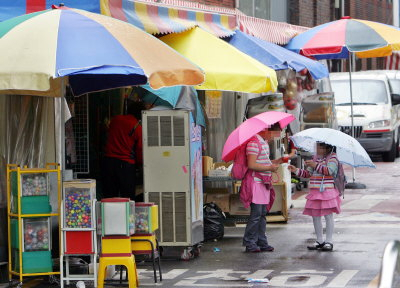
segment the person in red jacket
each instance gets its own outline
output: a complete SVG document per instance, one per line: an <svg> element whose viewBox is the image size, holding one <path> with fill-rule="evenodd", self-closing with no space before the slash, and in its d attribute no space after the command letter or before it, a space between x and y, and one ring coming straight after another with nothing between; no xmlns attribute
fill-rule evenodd
<svg viewBox="0 0 400 288"><path fill-rule="evenodd" d="M108 135L105 150L105 155L103 171L104 173L104 188L103 197L120 197L129 198L135 201L136 175L136 167L142 164L143 159L142 144L142 127L139 120L134 115L136 111L135 107L135 103L130 103L127 110L127 115L118 115L114 117L109 124Z"/></svg>

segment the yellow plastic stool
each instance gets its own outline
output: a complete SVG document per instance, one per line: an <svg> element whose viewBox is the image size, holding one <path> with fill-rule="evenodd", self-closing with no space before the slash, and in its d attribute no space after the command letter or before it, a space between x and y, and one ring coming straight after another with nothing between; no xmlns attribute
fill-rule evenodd
<svg viewBox="0 0 400 288"><path fill-rule="evenodd" d="M128 276L128 280L129 288L138 288L139 284L138 276L136 266L135 259L133 255L129 256L122 256L124 257L119 256L115 257L105 256L100 256L99 266L98 273L98 288L104 288L104 281L106 273L107 266L114 265L122 265L126 267Z"/></svg>

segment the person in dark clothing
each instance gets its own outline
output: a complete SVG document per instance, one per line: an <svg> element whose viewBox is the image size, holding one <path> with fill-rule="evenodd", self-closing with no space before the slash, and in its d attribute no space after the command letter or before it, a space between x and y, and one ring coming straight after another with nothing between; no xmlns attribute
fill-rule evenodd
<svg viewBox="0 0 400 288"><path fill-rule="evenodd" d="M104 187L103 198L114 197L120 197L129 198L132 200L140 200L135 198L136 178L136 167L141 166L143 161L142 142L142 127L139 121L134 115L136 111L135 103L130 103L127 110L128 114L115 116L111 121L109 126L107 142L105 148L105 155L103 169L103 174Z"/></svg>

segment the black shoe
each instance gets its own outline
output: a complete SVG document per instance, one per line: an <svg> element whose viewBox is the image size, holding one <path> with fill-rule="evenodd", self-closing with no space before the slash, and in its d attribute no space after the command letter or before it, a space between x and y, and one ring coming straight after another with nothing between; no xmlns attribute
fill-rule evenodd
<svg viewBox="0 0 400 288"><path fill-rule="evenodd" d="M333 249L333 244L328 242L325 242L323 246L321 248L322 251L332 251Z"/></svg>
<svg viewBox="0 0 400 288"><path fill-rule="evenodd" d="M321 243L320 244L317 240L313 245L310 245L306 247L310 250L317 250L322 249L322 248L325 244L325 242Z"/></svg>
<svg viewBox="0 0 400 288"><path fill-rule="evenodd" d="M257 253L261 252L261 249L257 247L255 248L250 248L250 250L247 246L245 252L248 253Z"/></svg>
<svg viewBox="0 0 400 288"><path fill-rule="evenodd" d="M274 247L273 247L269 245L265 247L261 247L261 252L273 252L274 251Z"/></svg>

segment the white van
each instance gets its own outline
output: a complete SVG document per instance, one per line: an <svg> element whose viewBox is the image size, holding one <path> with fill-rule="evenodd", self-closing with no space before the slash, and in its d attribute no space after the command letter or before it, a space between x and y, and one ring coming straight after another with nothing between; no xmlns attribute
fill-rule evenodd
<svg viewBox="0 0 400 288"><path fill-rule="evenodd" d="M399 135L400 117L400 75L392 71L375 70L373 71L352 72L353 101L354 105L353 112L355 137L367 151L372 154L379 153L383 155L384 161L393 162L399 155L400 133ZM332 89L335 94L335 101L338 125L341 131L351 135L351 111L350 96L349 73L345 72L339 73L331 73L330 77ZM397 89L392 91L392 87Z"/></svg>

